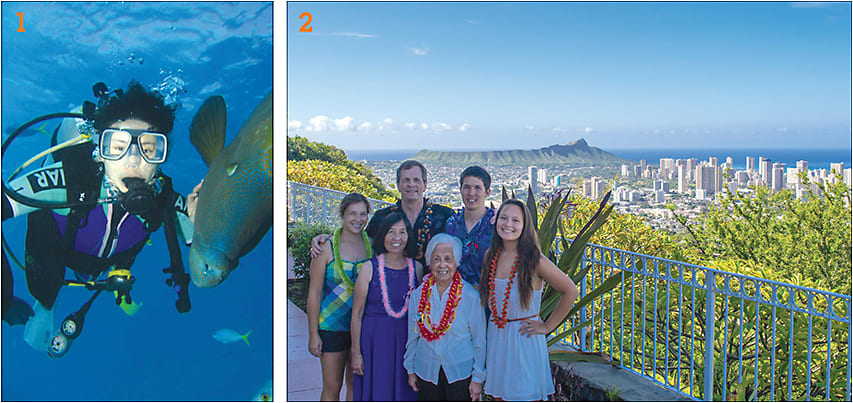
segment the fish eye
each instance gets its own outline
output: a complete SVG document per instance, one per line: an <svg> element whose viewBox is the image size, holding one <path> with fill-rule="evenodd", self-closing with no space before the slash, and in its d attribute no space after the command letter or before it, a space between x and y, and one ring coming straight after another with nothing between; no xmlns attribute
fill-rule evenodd
<svg viewBox="0 0 853 403"><path fill-rule="evenodd" d="M261 396L261 401L267 402L272 401L271 397L267 393L263 393Z"/></svg>

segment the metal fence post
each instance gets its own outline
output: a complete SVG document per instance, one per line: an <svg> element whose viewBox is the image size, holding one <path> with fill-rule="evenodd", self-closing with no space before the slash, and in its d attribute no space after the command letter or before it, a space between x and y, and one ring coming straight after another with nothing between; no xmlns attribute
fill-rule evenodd
<svg viewBox="0 0 853 403"><path fill-rule="evenodd" d="M580 329L580 347L582 351L588 351L586 347L586 325ZM586 276L581 281L581 285L580 289L579 298L580 298L586 295ZM587 307L583 307L580 312L580 323L584 323L586 320L586 313Z"/></svg>
<svg viewBox="0 0 853 403"><path fill-rule="evenodd" d="M715 294L714 290L715 284L715 271L708 268L706 278L706 285L707 289L706 296L705 338L704 376L704 401L713 401L713 387L714 341L714 305Z"/></svg>
<svg viewBox="0 0 853 403"><path fill-rule="evenodd" d="M328 210L328 201L326 192L325 191L322 193L323 207L323 220L324 224L328 225L329 223Z"/></svg>
<svg viewBox="0 0 853 403"><path fill-rule="evenodd" d="M306 225L311 223L310 216L311 196L310 192L306 192L306 196L305 215L305 221Z"/></svg>

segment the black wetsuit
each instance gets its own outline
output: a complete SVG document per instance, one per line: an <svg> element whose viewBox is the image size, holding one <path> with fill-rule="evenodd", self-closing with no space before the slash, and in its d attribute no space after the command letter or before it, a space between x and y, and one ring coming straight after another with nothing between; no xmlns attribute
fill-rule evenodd
<svg viewBox="0 0 853 403"><path fill-rule="evenodd" d="M134 215L124 210L119 203L81 205L70 209L37 209L17 203L5 195L2 199L2 219L28 214L25 262L27 283L30 293L45 307L50 309L65 281L65 267L72 268L82 280L92 279L111 268L128 269L148 240L150 233L156 231L165 220L170 209L180 212L180 227L187 233L188 220L186 208L186 199L172 190L170 177L158 173L154 179L159 191L156 197L156 207L143 215ZM103 165L91 159L92 143L67 148L57 158L60 162L34 171L10 184L10 188L32 198L49 201L62 201L82 198L86 200L102 198L112 192L111 185L105 183ZM5 278L12 276L4 252L3 269L4 280L3 287L4 316L8 305L7 298L11 299L11 287L7 290Z"/></svg>

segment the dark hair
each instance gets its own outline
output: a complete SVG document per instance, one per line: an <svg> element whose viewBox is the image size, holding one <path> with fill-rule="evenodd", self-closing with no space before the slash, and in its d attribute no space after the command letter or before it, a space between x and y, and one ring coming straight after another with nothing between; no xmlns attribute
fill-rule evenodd
<svg viewBox="0 0 853 403"><path fill-rule="evenodd" d="M398 212L393 212L385 217L382 221L376 236L373 241L372 248L376 257L383 253L388 252L384 246L385 238L391 227L393 225L399 222L405 222L402 213ZM413 259L417 251L417 242L412 242L412 236L411 231L407 226L407 238L404 250L404 255Z"/></svg>
<svg viewBox="0 0 853 403"><path fill-rule="evenodd" d="M518 264L516 275L521 305L523 309L528 309L531 300L533 288L532 281L532 276L541 256L541 252L536 234L533 227L532 216L524 203L516 199L508 199L503 202L496 213L496 217L500 216L501 211L506 207L512 205L517 206L522 210L523 218L523 230L518 242L517 250L518 254ZM482 305L488 307L489 299L489 283L492 281L490 267L492 259L498 248L502 248L503 242L498 233L498 226L496 221L492 235L491 245L485 254L481 281L479 285ZM500 292L495 289L495 293Z"/></svg>
<svg viewBox="0 0 853 403"><path fill-rule="evenodd" d="M396 172L396 183L400 183L400 175L403 170L407 170L413 167L419 167L422 172L422 179L425 185L427 181L427 169L419 162L415 160L407 160L402 163L398 168Z"/></svg>
<svg viewBox="0 0 853 403"><path fill-rule="evenodd" d="M484 168L477 166L471 166L462 171L460 178L460 187L462 186L464 178L470 176L476 177L482 181L485 189L487 192L490 188L491 182L491 178L488 172Z"/></svg>
<svg viewBox="0 0 853 403"><path fill-rule="evenodd" d="M357 203L363 203L366 205L368 214L370 213L370 204L366 197L359 193L355 192L347 194L341 201L340 204L340 217L343 218L346 210L350 205Z"/></svg>
<svg viewBox="0 0 853 403"><path fill-rule="evenodd" d="M93 118L93 127L100 132L119 120L125 120L129 118L135 118L149 123L153 128L166 134L172 131L175 118L175 107L167 106L162 95L156 92L147 90L137 81L131 80L128 89L120 96L110 99L104 106L97 109Z"/></svg>

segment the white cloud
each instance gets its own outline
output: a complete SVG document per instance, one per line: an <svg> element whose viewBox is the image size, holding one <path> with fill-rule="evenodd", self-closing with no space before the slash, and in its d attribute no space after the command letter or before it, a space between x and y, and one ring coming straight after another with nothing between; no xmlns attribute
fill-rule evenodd
<svg viewBox="0 0 853 403"><path fill-rule="evenodd" d="M405 123L404 124L405 128L410 129L408 130L413 130L416 128L416 124L412 122L407 122Z"/></svg>
<svg viewBox="0 0 853 403"><path fill-rule="evenodd" d="M452 129L453 128L449 125L445 123L442 122L432 123L432 129L436 131L443 131Z"/></svg>
<svg viewBox="0 0 853 403"><path fill-rule="evenodd" d="M341 119L334 119L334 127L337 131L341 131L354 130L355 126L351 117L348 116Z"/></svg>
<svg viewBox="0 0 853 403"><path fill-rule="evenodd" d="M470 127L470 125L466 123L463 123L463 124L459 126L458 130L462 132L466 132Z"/></svg>
<svg viewBox="0 0 853 403"><path fill-rule="evenodd" d="M377 35L359 33L357 32L336 32L334 33L330 33L326 35L333 36L343 36L347 37L368 38L373 38Z"/></svg>
<svg viewBox="0 0 853 403"><path fill-rule="evenodd" d="M586 127L581 130L585 133L590 133L594 130L590 127Z"/></svg>
<svg viewBox="0 0 853 403"><path fill-rule="evenodd" d="M306 128L307 131L325 131L329 129L329 120L330 120L327 116L319 115L312 118L308 121L309 125Z"/></svg>
<svg viewBox="0 0 853 403"><path fill-rule="evenodd" d="M368 122L364 122L358 126L357 130L362 131L368 130L372 128L372 123Z"/></svg>
<svg viewBox="0 0 853 403"><path fill-rule="evenodd" d="M385 118L382 122L383 124L390 125L394 122L393 121L391 118Z"/></svg>
<svg viewBox="0 0 853 403"><path fill-rule="evenodd" d="M465 22L466 22L473 25L478 25L479 23L479 22L474 20L470 20L466 19Z"/></svg>
<svg viewBox="0 0 853 403"><path fill-rule="evenodd" d="M428 49L426 48L419 48L411 47L410 49L413 53L414 54L418 56L422 56L427 55L428 51Z"/></svg>
<svg viewBox="0 0 853 403"><path fill-rule="evenodd" d="M300 121L294 120L289 120L287 126L288 131L293 131L298 130L302 127L302 123Z"/></svg>
<svg viewBox="0 0 853 403"><path fill-rule="evenodd" d="M568 129L560 127L554 127L552 130L556 132L568 132Z"/></svg>
<svg viewBox="0 0 853 403"><path fill-rule="evenodd" d="M422 122L420 126L420 127L422 127L420 128L425 130L429 128L429 125L427 123L423 122Z"/></svg>
<svg viewBox="0 0 853 403"><path fill-rule="evenodd" d="M528 125L530 124L526 125L523 127L527 130L533 130L536 128L532 125Z"/></svg>

